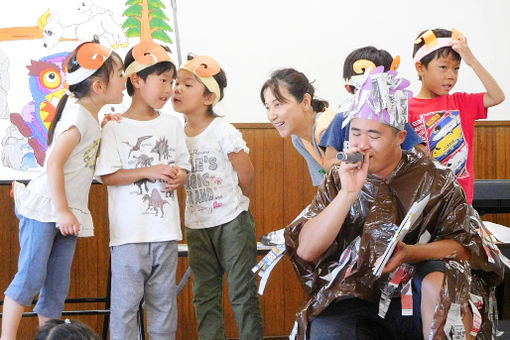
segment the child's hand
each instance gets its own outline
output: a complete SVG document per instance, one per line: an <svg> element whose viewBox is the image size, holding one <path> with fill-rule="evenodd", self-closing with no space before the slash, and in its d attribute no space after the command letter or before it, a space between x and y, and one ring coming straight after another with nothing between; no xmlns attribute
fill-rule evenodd
<svg viewBox="0 0 510 340"><path fill-rule="evenodd" d="M166 187L166 191L171 191L176 189L180 186L184 184L188 179L188 173L183 169L177 166L172 166L172 171L171 178L167 183Z"/></svg>
<svg viewBox="0 0 510 340"><path fill-rule="evenodd" d="M170 181L173 174L172 166L164 164L159 164L145 168L144 176L150 180L154 181L159 180L165 182L166 182Z"/></svg>
<svg viewBox="0 0 510 340"><path fill-rule="evenodd" d="M112 120L118 123L122 120L122 114L116 113L109 113L105 115L101 123L101 128L105 126L108 122L112 121Z"/></svg>
<svg viewBox="0 0 510 340"><path fill-rule="evenodd" d="M458 53L468 66L472 66L473 62L476 60L472 52L469 47L467 42L467 38L465 36L461 36L457 39L459 40L454 40L452 43L452 49L456 52Z"/></svg>
<svg viewBox="0 0 510 340"><path fill-rule="evenodd" d="M57 224L63 236L71 235L78 236L80 229L80 224L74 214L69 210L62 212L57 214Z"/></svg>

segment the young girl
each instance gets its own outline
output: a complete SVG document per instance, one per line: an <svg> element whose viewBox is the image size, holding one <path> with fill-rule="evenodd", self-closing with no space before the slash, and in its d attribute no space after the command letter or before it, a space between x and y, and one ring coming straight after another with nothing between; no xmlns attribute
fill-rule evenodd
<svg viewBox="0 0 510 340"><path fill-rule="evenodd" d="M198 56L188 62L179 70L174 88L173 106L175 111L183 113L186 118L185 132L187 145L190 153L192 170L186 187L187 202L185 215L186 235L189 251L189 263L194 275L193 291L199 335L201 339L222 339L226 337L223 321L222 298L224 271L227 275L230 299L241 339L263 339L263 327L255 276L251 269L256 263L256 241L254 221L249 209L249 195L252 189L254 170L248 155L248 150L240 132L231 125L225 122L214 113L213 106L223 98L223 90L227 84L225 73L213 58L205 56Z"/></svg>
<svg viewBox="0 0 510 340"><path fill-rule="evenodd" d="M34 297L39 293L39 298L34 310L38 315L40 326L51 318L60 318L69 287L71 266L77 240L77 236L93 236L92 218L88 209L88 195L94 171L96 155L100 140L100 130L97 116L100 109L106 104L116 104L121 103L125 86L122 61L117 54L95 42L88 42L77 47L71 55L67 64L67 79L69 90L75 98L68 99L67 93L60 101L48 134L48 150L42 173L26 186L16 181L13 185L16 213L20 221L19 228L20 250L17 273L5 293L1 340L15 340L18 326L25 306L30 306Z"/></svg>

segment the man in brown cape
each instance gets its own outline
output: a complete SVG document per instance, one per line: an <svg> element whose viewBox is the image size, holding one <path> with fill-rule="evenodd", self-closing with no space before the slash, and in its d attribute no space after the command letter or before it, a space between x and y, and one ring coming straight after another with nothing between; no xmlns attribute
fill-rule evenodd
<svg viewBox="0 0 510 340"><path fill-rule="evenodd" d="M285 229L286 248L301 282L310 297L299 313L291 338L295 336L300 339L442 339L446 338L457 339L490 339L493 333L494 287L502 280L503 266L496 249L481 236L485 230L476 211L466 203L465 194L451 171L427 156L415 151L403 152L400 146L405 137L404 125L407 120L408 81L396 78L394 70L384 74L379 67L366 74L366 83L347 105L345 122L350 122L350 153L359 152L364 155L363 163L342 163L331 170L319 188L315 198L304 215ZM430 194L428 202L401 242L397 244L381 275L374 273L374 269L413 203L418 201Z"/></svg>

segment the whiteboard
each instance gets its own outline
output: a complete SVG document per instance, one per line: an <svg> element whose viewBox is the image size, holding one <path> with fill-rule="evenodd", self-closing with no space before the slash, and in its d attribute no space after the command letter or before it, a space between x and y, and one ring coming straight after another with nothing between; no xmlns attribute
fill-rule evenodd
<svg viewBox="0 0 510 340"><path fill-rule="evenodd" d="M224 98L214 109L231 122L267 122L266 113L259 96L260 88L272 71L284 67L293 67L305 73L314 83L318 97L329 101L331 107L336 108L347 95L343 87L342 68L345 57L354 49L368 45L388 50L393 56L401 55L400 74L411 81L411 88L416 94L420 87L411 57L413 43L418 33L427 28L457 28L465 35L474 54L496 79L508 97L510 93L510 79L507 65L510 52L510 19L510 1L500 0L474 1L432 0L424 1L396 0L389 2L370 0L359 2L338 1L272 0L245 1L241 0L176 0L180 43L183 57L189 52L210 55L217 59L227 73L228 83ZM11 41L2 41L0 32L0 62L7 56L9 63L9 89L6 95L10 112L21 112L31 99L26 66L33 59L37 60L49 54L72 50L78 43L62 41L52 49L43 48L43 39ZM59 11L62 21L70 23L79 19L75 6L85 1L54 0L3 1L0 13L0 28L34 26L41 15L48 9ZM473 92L484 91L483 86L471 69L463 63L454 91ZM126 19L121 15L126 8L125 0L114 0L103 2L96 1L96 5L112 11L113 19L120 24ZM510 99L489 110L489 120L510 120ZM39 170L15 171L0 164L0 179L25 178ZM4 139L11 122L2 115L0 100L0 139ZM168 24L175 28L170 0L162 0L166 5L165 12L170 19ZM139 39L130 37L127 48L118 47L117 51L122 57ZM129 99L126 95L125 102L116 111L129 107ZM176 36L172 35L172 50L176 52ZM167 104L163 110L172 111L171 104Z"/></svg>

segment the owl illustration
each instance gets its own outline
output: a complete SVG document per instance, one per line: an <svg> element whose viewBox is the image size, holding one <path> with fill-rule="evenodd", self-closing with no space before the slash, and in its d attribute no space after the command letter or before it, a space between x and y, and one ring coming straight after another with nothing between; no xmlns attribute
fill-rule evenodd
<svg viewBox="0 0 510 340"><path fill-rule="evenodd" d="M69 52L62 52L44 57L39 60L32 60L30 65L27 66L29 73L29 83L33 101L29 102L23 109L21 114L17 113L10 113L10 119L12 124L16 126L22 135L28 139L28 143L33 150L37 163L42 166L44 162L45 155L47 147L47 138L48 130L55 114L58 102L63 96L67 87L65 80L65 65Z"/></svg>

